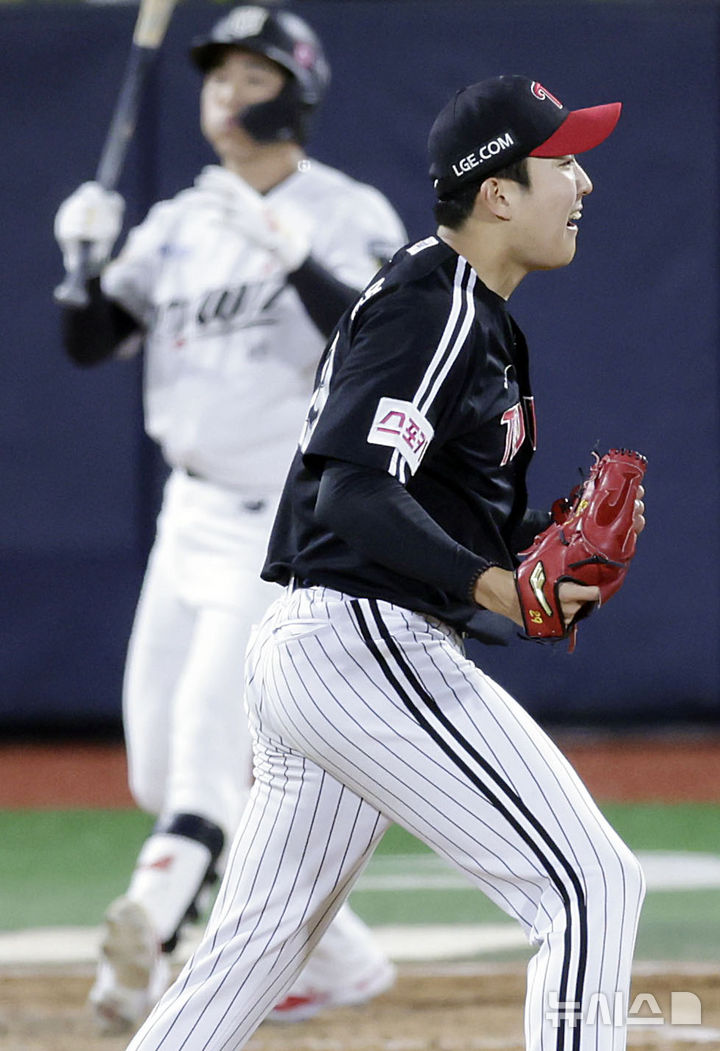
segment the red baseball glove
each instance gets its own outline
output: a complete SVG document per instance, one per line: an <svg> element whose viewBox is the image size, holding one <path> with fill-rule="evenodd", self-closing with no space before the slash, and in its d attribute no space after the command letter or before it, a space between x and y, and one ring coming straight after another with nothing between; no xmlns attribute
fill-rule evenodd
<svg viewBox="0 0 720 1051"><path fill-rule="evenodd" d="M520 556L523 560L515 575L526 634L533 639L554 640L571 636L571 651L574 647L577 620L590 613L596 605L587 603L569 625L565 624L558 597L559 585L565 581L599 587L602 605L621 587L635 551L637 535L634 526L635 502L647 465L645 457L634 451L613 449L595 462L586 481L574 489L567 500L556 501L552 508L553 521Z"/></svg>

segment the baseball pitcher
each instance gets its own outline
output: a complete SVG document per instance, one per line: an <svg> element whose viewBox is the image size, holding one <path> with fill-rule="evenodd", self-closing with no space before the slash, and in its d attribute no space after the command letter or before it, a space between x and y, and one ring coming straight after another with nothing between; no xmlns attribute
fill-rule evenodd
<svg viewBox="0 0 720 1051"><path fill-rule="evenodd" d="M499 76L459 90L435 120L428 143L435 191L437 232L397 252L338 323L325 349L301 440L276 515L263 576L283 586L252 639L246 669L248 709L255 733L257 777L203 943L129 1046L131 1051L239 1051L262 1021L347 897L388 825L395 821L424 841L520 924L535 952L528 970L525 1035L527 1051L623 1051L625 1026L596 1007L627 1000L635 935L644 889L640 865L600 812L568 762L524 709L463 653L463 637L475 634L477 612L486 608L548 640L568 634L582 616L612 596L623 581L644 523L641 456L613 453L566 509L564 523L528 506L527 478L537 438L528 346L506 303L528 273L569 265L575 255L583 213L593 186L577 156L606 140L619 118L619 103L571 111L537 81L522 76Z"/></svg>

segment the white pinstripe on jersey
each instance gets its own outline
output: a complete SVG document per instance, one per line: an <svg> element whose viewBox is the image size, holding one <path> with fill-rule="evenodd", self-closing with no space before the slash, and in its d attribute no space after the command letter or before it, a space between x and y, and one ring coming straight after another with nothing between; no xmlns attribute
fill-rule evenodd
<svg viewBox="0 0 720 1051"><path fill-rule="evenodd" d="M413 405L426 415L440 388L466 341L470 331L475 314L473 291L477 278L475 273L469 264L462 256L458 256L453 285L453 291L450 310L441 338L412 400ZM395 449L387 471L404 484L407 480L408 466L399 451Z"/></svg>

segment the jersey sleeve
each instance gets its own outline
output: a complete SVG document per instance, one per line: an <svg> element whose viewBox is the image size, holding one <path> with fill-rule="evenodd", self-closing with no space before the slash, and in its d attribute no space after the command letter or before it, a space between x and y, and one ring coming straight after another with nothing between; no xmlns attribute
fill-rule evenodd
<svg viewBox="0 0 720 1051"><path fill-rule="evenodd" d="M162 259L162 251L171 217L171 207L169 202L162 202L152 208L143 222L131 230L121 252L103 271L101 282L103 292L120 305L147 328L152 320L152 302L151 291L155 286Z"/></svg>
<svg viewBox="0 0 720 1051"><path fill-rule="evenodd" d="M421 286L404 286L383 296L381 276L374 293L372 284L355 309L361 315L354 319L350 311L325 353L301 441L301 450L310 469L318 470L318 461L330 458L386 471L403 484L416 472L433 443L442 443L447 429L444 410L460 396L467 371L467 348L470 326L463 323L463 295L424 294Z"/></svg>
<svg viewBox="0 0 720 1051"><path fill-rule="evenodd" d="M356 184L333 203L334 207L328 210L327 221L316 231L312 251L338 279L359 289L363 288L380 268L405 244L407 237L403 223L386 198L378 191L368 185Z"/></svg>

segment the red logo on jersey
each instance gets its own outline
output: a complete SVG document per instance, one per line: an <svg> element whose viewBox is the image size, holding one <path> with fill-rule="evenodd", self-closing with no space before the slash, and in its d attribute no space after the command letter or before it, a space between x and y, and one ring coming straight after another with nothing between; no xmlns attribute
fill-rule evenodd
<svg viewBox="0 0 720 1051"><path fill-rule="evenodd" d="M427 443L427 436L416 421L409 414L396 410L392 410L376 423L376 431L400 437L418 459Z"/></svg>
<svg viewBox="0 0 720 1051"><path fill-rule="evenodd" d="M532 92L535 97L543 101L547 99L553 103L557 108L562 109L563 105L558 99L538 82L532 82L531 89Z"/></svg>
<svg viewBox="0 0 720 1051"><path fill-rule="evenodd" d="M504 454L500 466L504 466L516 456L522 445L526 435L525 419L521 404L517 403L505 411L500 420L507 428Z"/></svg>
<svg viewBox="0 0 720 1051"><path fill-rule="evenodd" d="M412 473L416 472L434 436L433 427L414 403L399 399L384 397L379 400L377 409L367 437L367 443L391 448L401 455Z"/></svg>

